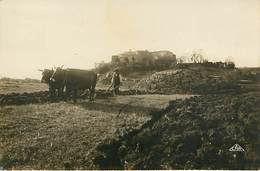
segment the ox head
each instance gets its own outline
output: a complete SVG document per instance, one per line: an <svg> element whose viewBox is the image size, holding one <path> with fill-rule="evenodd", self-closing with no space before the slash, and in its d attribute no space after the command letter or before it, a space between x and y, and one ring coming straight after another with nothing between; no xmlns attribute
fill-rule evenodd
<svg viewBox="0 0 260 171"><path fill-rule="evenodd" d="M61 67L57 67L54 71L50 78L51 81L58 83L62 81L64 81L65 77L64 78L65 72L65 70L61 68L63 68L63 64Z"/></svg>
<svg viewBox="0 0 260 171"><path fill-rule="evenodd" d="M42 77L41 82L44 83L50 83L51 76L53 75L54 71L53 69L46 69L42 70L38 70L42 72Z"/></svg>

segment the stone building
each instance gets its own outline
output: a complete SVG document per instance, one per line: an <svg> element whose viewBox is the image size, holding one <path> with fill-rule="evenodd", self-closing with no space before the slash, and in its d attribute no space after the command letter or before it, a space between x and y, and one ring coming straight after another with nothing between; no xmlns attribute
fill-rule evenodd
<svg viewBox="0 0 260 171"><path fill-rule="evenodd" d="M118 55L116 55L112 56L112 63L119 64L117 63L128 65L142 65L146 66L163 65L175 64L177 63L176 56L176 55L169 51L158 51L150 52L146 50L130 51L132 50L125 52L124 52Z"/></svg>

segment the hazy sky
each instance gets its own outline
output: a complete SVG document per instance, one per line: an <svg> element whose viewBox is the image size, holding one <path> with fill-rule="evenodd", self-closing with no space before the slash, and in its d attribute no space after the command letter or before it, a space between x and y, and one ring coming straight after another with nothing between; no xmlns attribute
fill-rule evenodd
<svg viewBox="0 0 260 171"><path fill-rule="evenodd" d="M191 52L195 49L203 49L205 55L210 59L223 60L228 57L231 56L238 66L260 66L260 0L0 0L0 77L5 76L21 78L25 77L40 78L41 74L37 69L55 66L59 66L63 64L67 67L86 68L93 68L95 62L105 61L109 61L112 55L131 49L134 50L170 50L178 56Z"/></svg>

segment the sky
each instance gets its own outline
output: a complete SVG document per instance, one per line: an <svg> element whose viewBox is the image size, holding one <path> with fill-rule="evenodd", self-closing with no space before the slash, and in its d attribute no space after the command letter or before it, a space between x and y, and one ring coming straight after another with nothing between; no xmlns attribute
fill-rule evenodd
<svg viewBox="0 0 260 171"><path fill-rule="evenodd" d="M147 50L151 51L162 50L170 50L178 56L186 55L198 49L202 49L205 56L210 60L223 60L230 58L240 67L251 67L260 66L260 0L138 0L0 0L0 77L25 78L40 78L41 74L37 69L49 68L64 65L65 67L87 69L93 68L96 63L110 60L111 56L129 50Z"/></svg>

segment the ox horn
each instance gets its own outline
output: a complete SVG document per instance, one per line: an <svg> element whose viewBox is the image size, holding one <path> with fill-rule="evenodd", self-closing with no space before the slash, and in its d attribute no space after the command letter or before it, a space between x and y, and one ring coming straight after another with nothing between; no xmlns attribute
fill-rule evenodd
<svg viewBox="0 0 260 171"><path fill-rule="evenodd" d="M60 68L62 69L64 65L63 64Z"/></svg>
<svg viewBox="0 0 260 171"><path fill-rule="evenodd" d="M39 69L38 70L38 71L43 72L45 70Z"/></svg>

